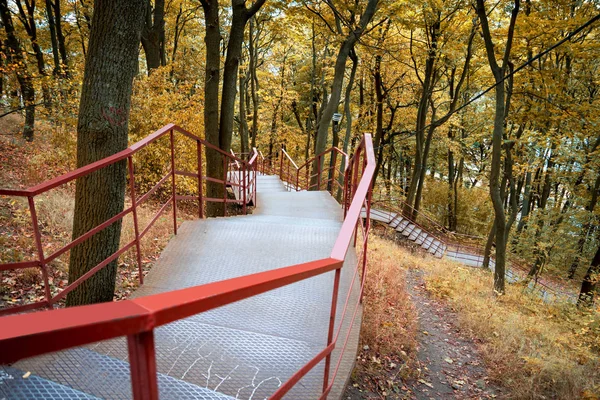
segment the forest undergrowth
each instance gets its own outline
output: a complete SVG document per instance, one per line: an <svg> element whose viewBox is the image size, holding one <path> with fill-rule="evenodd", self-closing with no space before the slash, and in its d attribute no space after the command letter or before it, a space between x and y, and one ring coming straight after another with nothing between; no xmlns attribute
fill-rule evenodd
<svg viewBox="0 0 600 400"><path fill-rule="evenodd" d="M473 338L473 344L481 355L493 383L503 388L508 399L598 399L600 395L600 308L581 310L569 303L547 303L518 285L508 285L505 296L497 296L492 291L492 274L482 270L463 266L457 263L425 256L397 245L394 241L372 234L370 241L370 258L365 290L365 305L361 341L361 350L353 378L354 386L366 392L392 394L415 375L416 348L418 348L415 304L411 304L405 285L407 273L411 270L422 271L426 289L432 298L451 309L458 325L466 337Z"/></svg>
<svg viewBox="0 0 600 400"><path fill-rule="evenodd" d="M22 122L18 115L0 120L2 131L7 134L0 136L0 180L2 188L27 188L40 183L74 169L74 155L67 151L68 146L56 144L56 129L45 125L38 128L38 141L30 144L14 134ZM0 196L0 263L34 260L37 256L30 215L26 198ZM36 207L45 255L50 254L70 242L74 207L74 181L36 197ZM41 272L37 267L22 270L0 271L0 308L44 300L44 288ZM146 275L173 234L173 222L169 207L141 242L143 273ZM139 273L135 252L130 250L120 256L114 300L126 299L139 285ZM69 251L50 263L48 267L51 294L55 295L68 285L68 269ZM149 202L138 210L139 227L146 227L161 207L158 203ZM121 246L130 242L136 237L132 219L130 215L124 219L121 240ZM185 207L178 211L178 223L190 217ZM131 204L129 198L125 204ZM62 306L64 301L57 305Z"/></svg>

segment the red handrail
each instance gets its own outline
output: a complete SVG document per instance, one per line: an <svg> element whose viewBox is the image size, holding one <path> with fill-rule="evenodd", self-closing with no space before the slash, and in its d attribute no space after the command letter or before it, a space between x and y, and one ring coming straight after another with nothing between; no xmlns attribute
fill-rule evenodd
<svg viewBox="0 0 600 400"><path fill-rule="evenodd" d="M244 214L249 200L256 202L256 155L248 162L222 150L197 136L174 124L168 124L140 141L113 155L29 188L17 190L0 189L0 196L27 197L37 253L37 259L23 262L0 264L0 271L37 267L41 269L44 286L44 300L32 303L0 309L0 316L41 308L51 308L84 281L109 264L128 250L135 247L140 284L143 284L142 259L140 241L170 205L172 209L174 234L177 234L177 200L189 200L198 201L198 214L202 219L204 206L207 202L225 202L224 213L227 213L227 202L240 204ZM127 165L131 206L55 251L50 255L45 255L35 204L35 196L39 195L115 163L127 159ZM129 214L133 217L135 238L73 282L53 296L50 290L48 271L48 264L71 249ZM148 192L141 196L136 193L133 156L147 146L168 135L170 142L170 170ZM197 150L197 170L193 172L175 170L174 137L175 132L196 142ZM145 228L141 229L138 222L137 209L154 193L163 186L167 180L171 180L170 197L160 208ZM203 176L203 147L214 151L222 156L225 166L222 179ZM243 193L243 198L238 200L207 198L204 194L204 183L208 181L230 187ZM177 195L176 176L184 176L194 178L198 180L198 194L193 196ZM229 164L235 165L237 181L230 181L228 177Z"/></svg>
<svg viewBox="0 0 600 400"><path fill-rule="evenodd" d="M122 336L128 336L129 358L134 399L158 398L153 331L156 327L253 296L334 270L335 274L327 346L321 352L298 371L272 395L272 399L279 399L313 367L325 358L325 368L322 398L326 398L333 385L350 332L348 331L331 380L329 374L332 352L336 345L349 304L350 294L359 272L362 271L359 291L361 299L366 275L367 249L370 219L371 184L375 169L375 160L371 136L367 134L358 146L345 171L344 198L343 206L345 218L330 257L306 263L180 290L125 301L0 317L0 364L11 363L24 358ZM363 235L363 245L338 327L335 333L337 300L341 272L346 254L353 240L353 235L360 225ZM361 223L361 210L366 207L365 227ZM358 301L353 310L351 324L355 319L359 306Z"/></svg>

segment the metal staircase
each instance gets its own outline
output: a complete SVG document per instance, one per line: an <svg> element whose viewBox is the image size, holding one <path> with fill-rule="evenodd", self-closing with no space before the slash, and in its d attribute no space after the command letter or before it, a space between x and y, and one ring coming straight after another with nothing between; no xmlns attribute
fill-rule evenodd
<svg viewBox="0 0 600 400"><path fill-rule="evenodd" d="M340 208L335 191L290 191L289 182L267 174L269 168L255 151L247 161L216 149L175 125L168 126L119 154L46 183L37 188L20 191L0 190L0 194L33 197L37 194L126 158L133 175L132 158L138 150L167 134L173 140L176 131L198 143L198 171L179 171L172 157L170 170L149 193L172 179L172 196L147 228L136 230L136 240L124 248L132 248L170 204L176 233L140 287L129 300L70 308L55 308L58 301L73 285L41 302L0 311L0 364L0 399L230 399L285 398L293 399L340 398L355 361L362 310L361 305L369 231L370 187L375 165L371 136L366 135L351 158L345 157L348 167L341 184L336 180L344 195ZM200 217L206 202L236 203L243 214L228 218L198 219L177 224L177 200L198 200ZM203 176L202 145L221 154L225 168L222 180ZM176 189L176 175L198 178L199 193L182 195ZM234 192L233 198L207 198L202 188L210 181ZM35 266L46 271L49 267L42 251L39 259L17 264L0 264L1 270ZM114 218L132 213L150 194L136 195L134 179L130 180L133 205ZM64 247L68 250L107 224L103 224ZM314 178L322 185L333 184L333 178L322 180L324 171ZM361 208L366 207L366 223L361 222ZM51 310L22 313L42 306ZM248 205L256 206L251 215L246 215ZM330 148L328 155L339 154L339 150ZM357 242L355 231L360 230L362 239ZM93 269L102 269L109 262L103 262Z"/></svg>

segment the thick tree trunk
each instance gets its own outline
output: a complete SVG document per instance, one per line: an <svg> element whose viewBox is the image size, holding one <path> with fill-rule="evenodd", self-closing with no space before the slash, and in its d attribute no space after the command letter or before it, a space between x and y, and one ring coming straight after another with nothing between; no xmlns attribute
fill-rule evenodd
<svg viewBox="0 0 600 400"><path fill-rule="evenodd" d="M164 14L165 0L154 0L154 7L151 6L150 0L147 0L145 24L141 39L141 41L146 57L147 69L149 75L155 69L166 64L165 51L165 25Z"/></svg>
<svg viewBox="0 0 600 400"><path fill-rule="evenodd" d="M204 11L206 31L205 38L206 48L205 81L204 123L205 127L205 139L214 146L219 147L219 92L220 70L220 43L222 38L220 33L219 10L218 0L207 0L202 2ZM220 154L218 152L205 147L207 176L216 179L223 179L223 165ZM224 194L224 186L218 183L207 181L207 197L222 199ZM207 216L212 217L223 215L225 205L220 203L207 202Z"/></svg>
<svg viewBox="0 0 600 400"><path fill-rule="evenodd" d="M241 153L245 153L249 152L249 145L248 128L246 112L246 87L247 81L245 76L240 76L239 81L239 90L240 94L239 105L239 130L241 145Z"/></svg>
<svg viewBox="0 0 600 400"><path fill-rule="evenodd" d="M145 7L145 0L130 0L126 2L115 0L95 0L94 11L79 111L77 145L77 166L81 167L126 149L128 141L128 122L133 79L137 68L139 45L144 15L140 10ZM122 211L124 206L126 175L125 160L77 179L73 231L73 239L77 238ZM70 254L69 283L73 282L92 268L119 250L121 231L121 221L113 224L72 249ZM113 301L117 264L115 260L85 281L67 296L67 306Z"/></svg>
<svg viewBox="0 0 600 400"><path fill-rule="evenodd" d="M259 105L257 89L257 76L256 72L257 66L256 41L254 37L254 17L251 17L249 25L249 52L250 84L250 88L252 103L252 122L251 145L252 147L256 147L256 143L258 126L258 111Z"/></svg>
<svg viewBox="0 0 600 400"><path fill-rule="evenodd" d="M25 108L25 122L23 130L23 137L28 141L33 141L34 135L35 109L35 92L32 79L28 72L26 62L23 56L23 52L17 38L12 20L11 13L6 0L0 0L0 17L6 33L6 46L8 51L11 55L11 62L16 66L15 70L18 82L20 86Z"/></svg>
<svg viewBox="0 0 600 400"><path fill-rule="evenodd" d="M245 5L246 0L232 0L232 19L227 49L227 53L224 65L219 128L219 134L220 148L226 151L230 150L232 139L234 110L235 106L237 79L246 23L260 9L266 0L256 0L251 9L247 9Z"/></svg>

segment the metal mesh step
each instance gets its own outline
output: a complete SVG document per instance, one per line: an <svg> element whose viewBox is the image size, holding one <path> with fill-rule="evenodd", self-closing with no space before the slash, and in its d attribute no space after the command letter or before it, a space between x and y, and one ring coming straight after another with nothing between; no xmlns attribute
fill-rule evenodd
<svg viewBox="0 0 600 400"><path fill-rule="evenodd" d="M19 379L5 380L10 384L5 386L6 394L2 393L3 385L0 384L0 392L7 400L34 399L120 399L127 400L132 398L130 376L130 367L127 362L83 348L78 348L42 356L35 360L31 360L36 366L36 375L32 375L26 379ZM161 399L170 399L230 400L232 397L159 373L157 377L159 389L159 395ZM23 371L12 368L2 367L5 374L23 377ZM0 377L4 373L0 370Z"/></svg>
<svg viewBox="0 0 600 400"><path fill-rule="evenodd" d="M98 398L74 389L46 379L33 375L23 378L26 372L10 367L0 367L0 400L22 400L43 399L47 400L82 399L98 399Z"/></svg>

